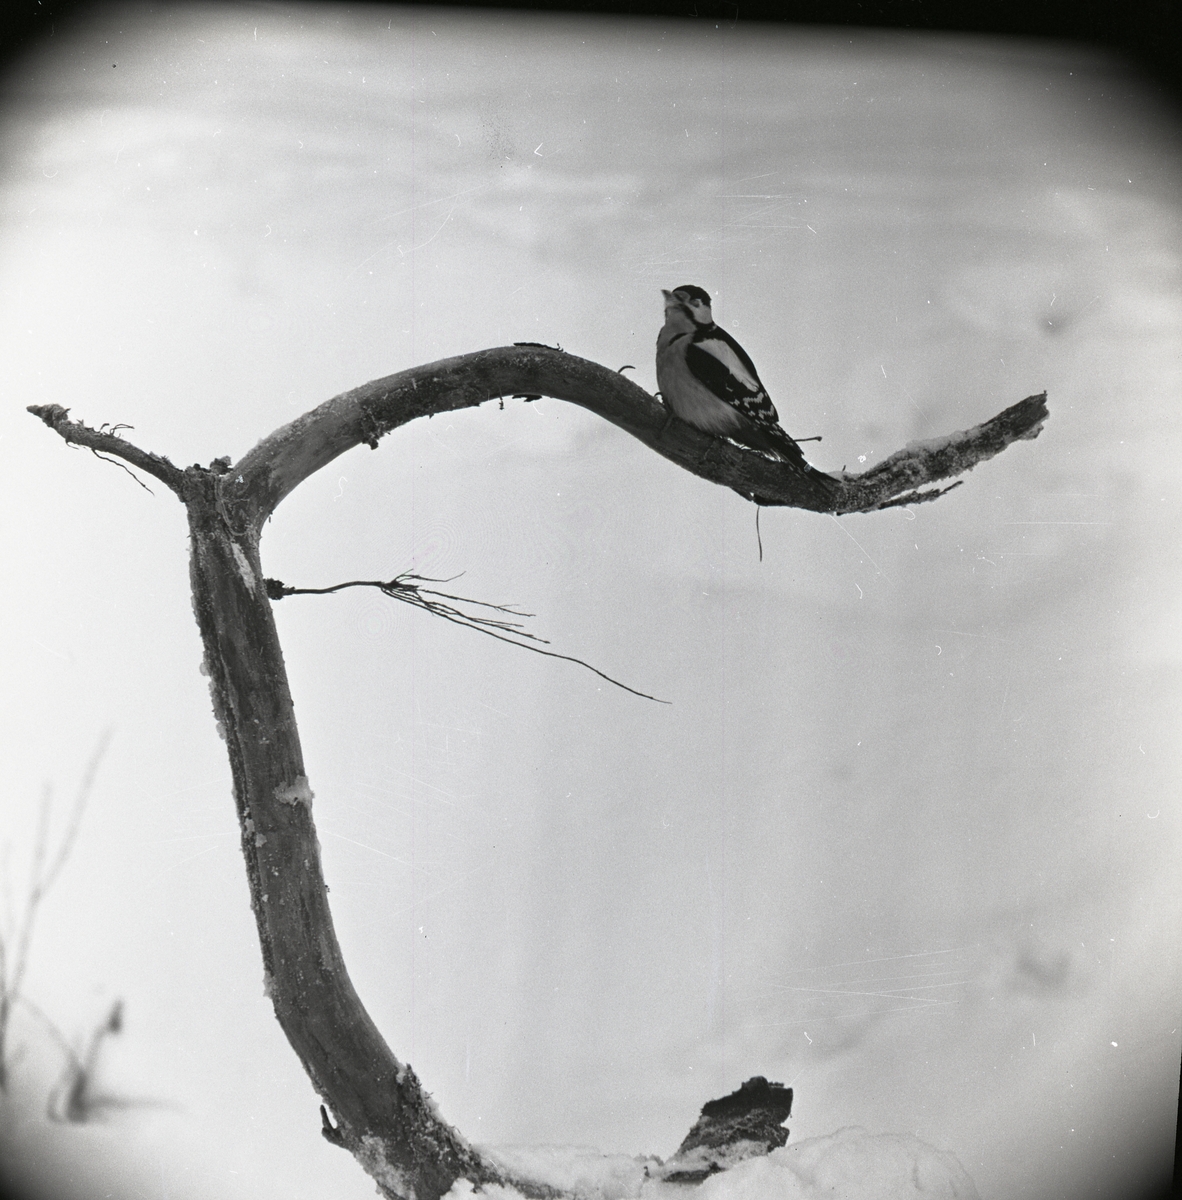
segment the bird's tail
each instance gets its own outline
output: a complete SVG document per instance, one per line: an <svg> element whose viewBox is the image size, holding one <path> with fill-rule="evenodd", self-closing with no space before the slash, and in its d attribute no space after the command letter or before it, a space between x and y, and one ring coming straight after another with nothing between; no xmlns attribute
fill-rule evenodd
<svg viewBox="0 0 1182 1200"><path fill-rule="evenodd" d="M840 481L809 464L796 440L778 427L773 428L757 427L735 435L735 440L769 454L790 465L796 473L809 483L817 498L826 509L833 507L841 488Z"/></svg>
<svg viewBox="0 0 1182 1200"><path fill-rule="evenodd" d="M807 461L797 441L778 426L768 431L771 435L770 440L770 447L777 455L786 461L794 463L803 469L814 470Z"/></svg>

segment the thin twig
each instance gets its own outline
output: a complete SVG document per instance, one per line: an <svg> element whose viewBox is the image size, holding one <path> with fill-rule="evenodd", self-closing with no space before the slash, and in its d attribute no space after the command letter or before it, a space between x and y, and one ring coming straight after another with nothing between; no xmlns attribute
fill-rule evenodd
<svg viewBox="0 0 1182 1200"><path fill-rule="evenodd" d="M525 629L520 622L465 613L450 603L473 605L512 616L529 617L535 614L521 612L513 606L496 604L453 595L420 586L424 583L448 583L451 579L441 580L405 573L388 581L354 580L323 588L296 588L274 579L265 580L268 596L273 600L297 594L330 594L351 587L373 587L393 599L407 603L458 625L480 632L517 647L582 666L614 685L636 696L664 704L671 703L628 686L578 658L542 648L532 643L550 644L548 640Z"/></svg>
<svg viewBox="0 0 1182 1200"><path fill-rule="evenodd" d="M49 851L49 822L52 792L48 785L44 789L39 814L24 910L15 930L15 945L10 959L5 935L0 932L0 1092L5 1089L7 1082L7 1032L15 1003L24 999L21 990L29 959L33 933L40 906L61 871L73 848L99 765L109 745L112 733L109 729L102 736L84 771L61 842L47 869L45 865Z"/></svg>
<svg viewBox="0 0 1182 1200"><path fill-rule="evenodd" d="M52 799L52 790L47 783L43 789L30 871L30 883L23 916L18 929L11 976L6 982L7 999L12 1001L18 998L27 965L32 934L38 909L45 892L42 882L42 871L47 849L49 818Z"/></svg>
<svg viewBox="0 0 1182 1200"><path fill-rule="evenodd" d="M57 404L28 406L27 411L36 416L69 443L107 454L123 460L158 478L179 496L183 487L184 473L165 457L142 450L120 437L118 431L131 426L119 425L109 426L96 430L81 422L69 420L69 409Z"/></svg>
<svg viewBox="0 0 1182 1200"><path fill-rule="evenodd" d="M23 996L19 998L21 1005L32 1015L39 1020L71 1064L78 1068L82 1067L82 1061L77 1052L70 1044L59 1028L43 1010L27 997Z"/></svg>
<svg viewBox="0 0 1182 1200"><path fill-rule="evenodd" d="M78 790L67 827L55 858L44 879L42 888L43 892L48 890L61 870L72 849L78 833L85 807L96 778L98 769L109 747L114 731L108 728L101 736L95 750L87 764Z"/></svg>
<svg viewBox="0 0 1182 1200"><path fill-rule="evenodd" d="M123 463L111 458L92 447L91 452L99 459L117 466L124 470L132 479L151 495L155 495L151 488L149 487L141 480Z"/></svg>
<svg viewBox="0 0 1182 1200"><path fill-rule="evenodd" d="M933 501L962 485L964 481L958 480L946 487L929 489L925 491L916 491L905 493L883 502L876 504L871 511L877 511L891 507L905 507L920 503Z"/></svg>

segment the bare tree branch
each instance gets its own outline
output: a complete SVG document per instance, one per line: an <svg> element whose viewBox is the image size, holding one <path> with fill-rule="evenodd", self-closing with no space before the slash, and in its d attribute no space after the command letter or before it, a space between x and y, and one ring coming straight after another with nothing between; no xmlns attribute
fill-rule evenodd
<svg viewBox="0 0 1182 1200"><path fill-rule="evenodd" d="M263 439L235 465L220 459L210 468L225 476L223 504L257 527L299 483L349 449L364 444L377 448L379 438L416 418L471 407L510 395L549 396L583 406L633 435L656 452L702 478L724 485L763 506L793 506L837 515L934 500L949 489L918 491L923 485L964 473L1018 440L1036 438L1048 416L1045 393L1028 397L977 427L905 448L861 474L802 473L793 465L702 432L676 419L660 401L618 372L547 346L522 345L480 351L416 367L366 384L327 401ZM185 474L166 458L140 450L113 432L98 431L68 419L68 410L57 404L28 408L67 441L117 456L155 476L185 499Z"/></svg>
<svg viewBox="0 0 1182 1200"><path fill-rule="evenodd" d="M847 477L851 506L840 510L866 512L881 508L936 499L952 487L923 492L913 490L925 484L959 475L997 454L1015 441L1036 439L1049 415L1044 392L1020 401L989 420L969 430L911 444L857 476Z"/></svg>
<svg viewBox="0 0 1182 1200"><path fill-rule="evenodd" d="M140 449L121 437L118 431L128 426L118 425L110 429L95 430L80 422L69 420L69 409L57 404L28 406L27 411L40 418L49 427L57 432L69 443L89 448L101 457L103 452L116 456L158 478L180 496L183 473L166 458Z"/></svg>
<svg viewBox="0 0 1182 1200"><path fill-rule="evenodd" d="M700 431L676 419L660 401L616 371L548 347L516 346L482 351L417 367L369 383L329 400L264 439L229 471L226 498L240 503L252 522L262 521L304 479L352 447L366 443L376 449L379 437L416 418L473 406L514 394L546 395L582 406L630 433L658 453L700 477L724 485L764 506L791 506L831 513L867 512L894 503L913 504L936 498L941 492L921 493L919 487L965 472L1017 440L1036 437L1048 416L1045 393L1027 398L976 428L904 449L861 475L803 475L794 466Z"/></svg>
<svg viewBox="0 0 1182 1200"><path fill-rule="evenodd" d="M250 895L260 940L264 985L285 1034L323 1101L322 1131L331 1142L350 1150L390 1200L438 1200L462 1177L476 1185L510 1183L530 1197L554 1197L558 1191L543 1182L518 1178L479 1151L442 1119L411 1067L395 1058L353 988L333 926L291 693L259 553L261 530L276 506L304 479L355 445L376 447L381 436L418 417L470 407L507 396L552 396L594 411L679 466L762 505L789 505L833 515L933 500L947 490L925 486L962 473L1019 439L1036 437L1047 417L1045 395L1030 397L976 428L904 449L861 475L824 476L708 435L676 420L658 400L615 371L548 347L524 345L482 351L402 371L335 397L263 439L233 467L228 458L180 470L166 458L137 449L112 430L89 430L59 405L33 406L31 411L67 441L119 458L163 481L185 504L191 539L190 578L216 723L227 745ZM432 602L447 607L460 599L440 593ZM497 632L493 617L483 631Z"/></svg>

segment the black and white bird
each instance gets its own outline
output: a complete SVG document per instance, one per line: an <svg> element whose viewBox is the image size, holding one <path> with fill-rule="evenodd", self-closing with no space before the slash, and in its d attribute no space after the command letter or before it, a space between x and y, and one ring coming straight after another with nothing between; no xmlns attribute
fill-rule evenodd
<svg viewBox="0 0 1182 1200"><path fill-rule="evenodd" d="M657 338L656 369L658 387L663 401L679 419L699 429L792 462L812 473L797 443L779 425L778 414L747 353L731 335L714 323L709 293L696 285L683 285L663 293L665 300L665 323Z"/></svg>

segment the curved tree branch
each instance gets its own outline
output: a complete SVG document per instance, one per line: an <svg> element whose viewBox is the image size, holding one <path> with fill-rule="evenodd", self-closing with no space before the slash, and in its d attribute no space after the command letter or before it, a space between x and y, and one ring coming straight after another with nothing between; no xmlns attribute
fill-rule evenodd
<svg viewBox="0 0 1182 1200"><path fill-rule="evenodd" d="M379 437L416 418L461 409L514 394L546 395L582 406L621 428L682 468L764 505L791 506L831 513L867 512L894 503L913 503L936 497L915 489L966 471L1016 440L1036 437L1048 415L1045 393L1027 398L975 429L904 449L861 475L804 476L789 464L699 431L675 418L660 401L618 372L558 350L515 346L485 350L420 366L371 382L329 400L263 439L234 466L225 491L257 526L304 479L352 447L363 444L376 448Z"/></svg>
<svg viewBox="0 0 1182 1200"><path fill-rule="evenodd" d="M810 473L683 425L656 399L615 371L547 347L525 345L487 350L414 368L336 396L263 440L232 467L228 458L183 469L128 442L116 430L88 428L59 405L31 406L30 410L67 441L122 460L163 481L185 503L191 536L190 579L218 731L227 743L251 899L264 964L264 987L281 1026L336 1123L323 1113L323 1135L353 1153L387 1197L403 1200L439 1200L460 1177L475 1184L508 1183L532 1197L556 1196L555 1188L514 1177L477 1150L442 1119L409 1065L395 1059L353 988L333 927L288 679L259 555L259 540L265 520L298 483L348 449L363 443L376 448L379 437L418 417L469 407L506 395L547 395L581 405L619 426L677 465L763 505L792 505L819 512L846 513L933 499L947 489L918 489L966 471L1018 439L1036 437L1047 414L1044 395L1030 397L974 429L906 448L859 476Z"/></svg>
<svg viewBox="0 0 1182 1200"><path fill-rule="evenodd" d="M910 445L860 474L802 475L794 466L697 430L675 418L661 402L618 372L559 350L529 345L490 349L422 365L368 383L330 399L264 438L235 465L219 459L224 504L257 528L298 484L347 450L364 443L376 449L379 438L409 421L520 394L546 395L582 406L621 428L682 468L765 506L791 506L838 515L933 500L951 488L920 490L924 485L964 473L1018 440L1037 438L1047 417L1046 393L1030 396L973 429ZM164 457L142 451L119 436L68 420L68 408L49 405L28 407L69 442L114 455L156 476L181 496L183 472Z"/></svg>

